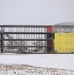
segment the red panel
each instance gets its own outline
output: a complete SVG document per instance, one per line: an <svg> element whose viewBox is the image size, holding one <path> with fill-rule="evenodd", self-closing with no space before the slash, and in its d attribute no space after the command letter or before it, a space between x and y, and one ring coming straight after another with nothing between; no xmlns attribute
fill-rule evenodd
<svg viewBox="0 0 74 75"><path fill-rule="evenodd" d="M47 28L47 32L52 32L52 26L51 26Z"/></svg>
<svg viewBox="0 0 74 75"><path fill-rule="evenodd" d="M54 41L52 40L48 41L47 42L48 47L49 46L53 46L54 45ZM47 32L52 32L52 26L50 26L47 28ZM47 35L49 35L48 33ZM48 39L48 38L47 37L47 39Z"/></svg>

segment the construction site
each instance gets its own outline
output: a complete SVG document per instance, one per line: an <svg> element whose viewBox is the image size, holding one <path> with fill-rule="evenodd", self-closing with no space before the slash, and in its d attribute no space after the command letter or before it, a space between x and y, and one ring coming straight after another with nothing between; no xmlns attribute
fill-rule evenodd
<svg viewBox="0 0 74 75"><path fill-rule="evenodd" d="M30 54L34 54L32 53L38 54L36 53L41 54L65 54L65 53L68 54L66 53L70 54L68 53L73 54L74 52L74 25L0 25L0 52L3 53L15 53Z"/></svg>

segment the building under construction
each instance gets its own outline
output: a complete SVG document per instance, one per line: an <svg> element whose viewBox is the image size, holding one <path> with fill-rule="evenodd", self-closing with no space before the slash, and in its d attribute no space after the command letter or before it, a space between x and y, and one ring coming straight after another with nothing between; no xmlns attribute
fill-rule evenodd
<svg viewBox="0 0 74 75"><path fill-rule="evenodd" d="M74 25L65 25L59 24L61 25L56 24L58 25L0 25L0 49L1 53L9 52L14 53L37 53L41 54L42 53L46 53L50 54L51 52L51 54L56 53L74 53Z"/></svg>

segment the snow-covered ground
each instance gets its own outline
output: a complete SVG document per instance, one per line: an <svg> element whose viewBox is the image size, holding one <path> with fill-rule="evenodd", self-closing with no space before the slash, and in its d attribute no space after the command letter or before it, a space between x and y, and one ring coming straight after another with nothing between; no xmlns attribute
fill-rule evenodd
<svg viewBox="0 0 74 75"><path fill-rule="evenodd" d="M12 54L8 53L10 54L0 54L0 63L3 64L26 64L39 67L43 67L54 68L67 69L74 70L74 54Z"/></svg>
<svg viewBox="0 0 74 75"><path fill-rule="evenodd" d="M38 67L27 65L22 65L24 64L20 65L14 64L12 65L0 64L0 75L74 75L74 70L60 69L56 68L58 69L54 68L46 68Z"/></svg>

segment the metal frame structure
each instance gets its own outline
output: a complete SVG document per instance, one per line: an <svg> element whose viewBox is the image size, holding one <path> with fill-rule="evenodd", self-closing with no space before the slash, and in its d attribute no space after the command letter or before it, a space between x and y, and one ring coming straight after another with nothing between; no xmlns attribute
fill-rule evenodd
<svg viewBox="0 0 74 75"><path fill-rule="evenodd" d="M49 41L53 41L54 37L53 39L53 35L51 37L47 38L47 35L50 35L54 33L50 32L47 32L47 28L51 26L37 25L0 25L0 33L1 39L0 38L1 46L0 44L1 52L2 53L3 53L7 47L8 48L10 49L10 48L14 49L18 48L20 53L39 53L39 54L42 52L37 52L38 48L39 49L43 50L44 47L44 52L41 53L48 53L48 52L53 53L54 52L54 48L55 47L51 45L47 45L48 40ZM26 46L26 50L28 48L29 49L33 48L32 49L36 51L34 52L30 52L32 51L28 52L23 51L25 52L22 51L25 49ZM48 50L52 49L53 49L53 50L51 50L51 52ZM22 47L23 49L21 52ZM25 44L26 41L27 44Z"/></svg>

